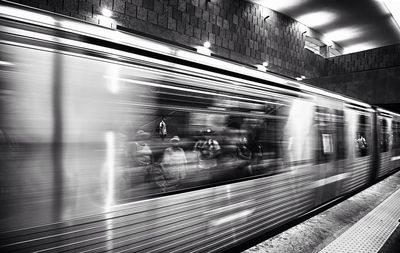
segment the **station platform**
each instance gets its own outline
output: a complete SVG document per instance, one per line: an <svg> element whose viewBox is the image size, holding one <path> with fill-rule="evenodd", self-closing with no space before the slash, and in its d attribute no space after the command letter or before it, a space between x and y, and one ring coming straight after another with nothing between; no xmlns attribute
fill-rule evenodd
<svg viewBox="0 0 400 253"><path fill-rule="evenodd" d="M337 253L344 252L383 253L400 252L400 170L380 182L368 188L307 220L248 249L242 252L248 253L261 252L261 253L272 252L304 252Z"/></svg>

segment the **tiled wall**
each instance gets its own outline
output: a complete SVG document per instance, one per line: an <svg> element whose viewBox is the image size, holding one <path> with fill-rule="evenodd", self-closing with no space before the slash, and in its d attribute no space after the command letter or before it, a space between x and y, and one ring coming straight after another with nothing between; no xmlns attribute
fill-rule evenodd
<svg viewBox="0 0 400 253"><path fill-rule="evenodd" d="M371 104L378 104L384 106L389 104L391 109L393 105L400 105L400 45L394 45L390 46L355 53L326 59L326 72L319 77L307 80L308 83L352 97L360 99Z"/></svg>
<svg viewBox="0 0 400 253"><path fill-rule="evenodd" d="M393 45L374 49L361 52L354 53L332 58L327 59L326 71L325 75L329 76L334 75L343 74L352 72L367 71L376 69L387 68L400 65L400 45Z"/></svg>
<svg viewBox="0 0 400 253"><path fill-rule="evenodd" d="M290 18L284 15L243 0L12 0L23 4L74 17L94 23L102 23L106 25L118 25L165 39L172 40L179 43L191 46L202 45L204 41L210 41L212 45L212 51L221 56L247 64L256 65L265 61L269 61L269 70L273 72L291 77L303 75L311 77L319 76L323 72L324 64L323 58L313 54L304 49L304 37L302 33L302 25ZM102 19L100 12L103 6L113 11L114 23L106 24ZM268 15L269 19L263 19Z"/></svg>

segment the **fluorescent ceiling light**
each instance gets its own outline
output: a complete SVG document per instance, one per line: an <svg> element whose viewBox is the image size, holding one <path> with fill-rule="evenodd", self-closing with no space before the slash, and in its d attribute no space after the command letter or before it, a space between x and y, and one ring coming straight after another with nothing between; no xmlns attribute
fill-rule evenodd
<svg viewBox="0 0 400 253"><path fill-rule="evenodd" d="M351 28L351 27L349 28L344 28L332 31L325 34L330 40L335 41L342 41L358 37L359 36L361 32L360 29L356 28Z"/></svg>
<svg viewBox="0 0 400 253"><path fill-rule="evenodd" d="M308 1L306 0L278 0L280 1L274 0L255 0L256 3L271 9L278 11L283 11L281 10L287 9L298 6Z"/></svg>
<svg viewBox="0 0 400 253"><path fill-rule="evenodd" d="M400 1L398 0L382 0L385 5L390 12L394 19L397 24L397 25L400 29Z"/></svg>
<svg viewBox="0 0 400 253"><path fill-rule="evenodd" d="M314 12L306 14L296 18L298 21L309 27L316 27L324 25L331 23L336 19L337 19L337 15L331 12L325 11L317 11L319 12Z"/></svg>

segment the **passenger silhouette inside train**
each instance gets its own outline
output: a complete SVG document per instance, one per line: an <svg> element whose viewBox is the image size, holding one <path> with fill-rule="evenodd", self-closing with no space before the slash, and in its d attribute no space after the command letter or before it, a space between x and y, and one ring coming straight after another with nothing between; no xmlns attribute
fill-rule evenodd
<svg viewBox="0 0 400 253"><path fill-rule="evenodd" d="M239 163L238 164L239 167L241 171L240 171L243 176L245 176L247 174L251 174L251 168L250 163L252 155L250 150L248 146L248 142L247 137L242 137L237 145L237 149L236 151Z"/></svg>
<svg viewBox="0 0 400 253"><path fill-rule="evenodd" d="M219 143L216 139L214 135L214 131L212 129L208 128L204 133L204 139L200 140L202 143L201 147L198 147L200 151L200 155L201 167L204 169L210 169L216 167L218 163L217 158L218 160L220 153L221 155L221 147ZM197 144L200 145L200 143Z"/></svg>
<svg viewBox="0 0 400 253"><path fill-rule="evenodd" d="M356 142L358 149L359 153L360 151L360 156L366 156L367 154L367 147L368 147L366 139L359 133L358 133L357 137Z"/></svg>
<svg viewBox="0 0 400 253"><path fill-rule="evenodd" d="M163 116L162 116L160 121L157 127L157 131L162 141L166 138L167 134L167 129L166 118Z"/></svg>
<svg viewBox="0 0 400 253"><path fill-rule="evenodd" d="M136 184L132 186L143 183L148 183L151 179L151 168L153 161L153 154L149 145L148 146L148 141L150 137L150 134L142 130L136 131L135 141L129 143L129 148L130 164L132 169L130 177L131 177L131 184Z"/></svg>
<svg viewBox="0 0 400 253"><path fill-rule="evenodd" d="M177 136L175 136L170 139L170 147L165 149L161 163L161 165L167 185L167 187L172 188L178 187L182 180L186 178L187 170L187 161L186 156L184 150L180 146L180 138Z"/></svg>

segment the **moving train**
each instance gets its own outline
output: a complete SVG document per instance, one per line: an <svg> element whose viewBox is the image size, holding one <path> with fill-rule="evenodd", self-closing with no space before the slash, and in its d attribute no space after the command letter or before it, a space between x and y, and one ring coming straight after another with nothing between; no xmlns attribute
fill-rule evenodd
<svg viewBox="0 0 400 253"><path fill-rule="evenodd" d="M228 250L243 242L283 225L318 207L339 197L359 190L394 172L400 165L400 115L347 97L249 67L198 53L190 49L170 45L115 29L110 29L62 16L5 2L0 2L0 139L1 143L0 164L0 252L92 252L107 251L130 252L216 252Z"/></svg>

